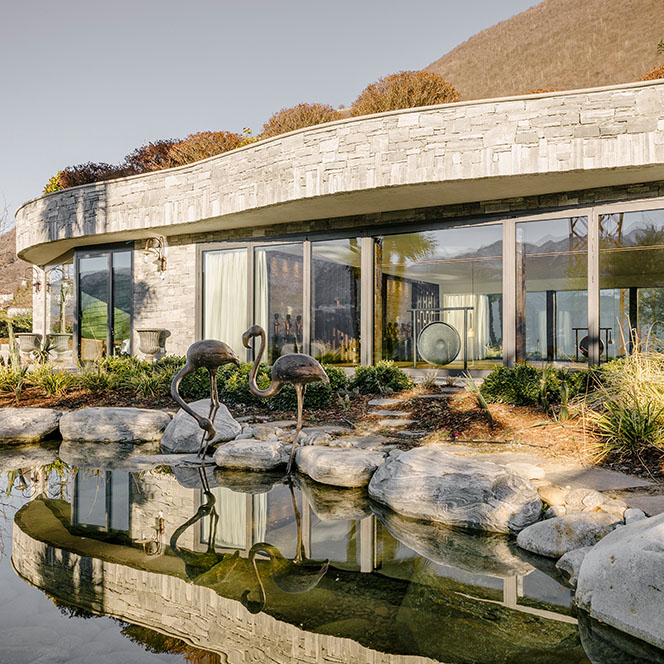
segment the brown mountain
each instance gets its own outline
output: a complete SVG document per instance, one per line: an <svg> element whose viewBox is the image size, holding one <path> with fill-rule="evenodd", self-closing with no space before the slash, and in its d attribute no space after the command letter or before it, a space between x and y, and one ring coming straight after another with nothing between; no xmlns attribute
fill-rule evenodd
<svg viewBox="0 0 664 664"><path fill-rule="evenodd" d="M16 231L13 227L12 229L4 232L0 231L0 294L7 293L11 293L15 294L15 300L10 304L15 304L21 306L31 306L31 293L30 288L21 288L21 282L26 276L29 280L31 276L30 268L30 264L17 258L16 253Z"/></svg>
<svg viewBox="0 0 664 664"><path fill-rule="evenodd" d="M615 84L634 81L655 67L664 64L664 55L657 55L657 45L664 37L664 0L545 0L535 6L475 35L430 65L425 69L441 75L456 87L464 99L485 98L520 94L539 89L571 89Z"/></svg>

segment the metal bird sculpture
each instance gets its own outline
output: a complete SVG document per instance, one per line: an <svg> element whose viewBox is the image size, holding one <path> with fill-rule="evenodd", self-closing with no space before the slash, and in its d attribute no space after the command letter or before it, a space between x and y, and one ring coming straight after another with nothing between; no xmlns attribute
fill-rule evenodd
<svg viewBox="0 0 664 664"><path fill-rule="evenodd" d="M213 425L220 403L216 378L218 368L224 364L233 363L240 367L240 360L229 346L221 341L213 340L202 340L191 345L187 351L186 363L174 377L171 384L171 396L180 406L197 421L203 432L198 452L198 457L205 458L210 441L214 438L216 432ZM200 368L208 369L210 383L210 409L208 418L203 418L190 407L181 397L178 390L181 381L188 375Z"/></svg>
<svg viewBox="0 0 664 664"><path fill-rule="evenodd" d="M254 325L244 332L242 339L245 348L251 348L251 340L255 337L260 336L261 344L249 376L249 388L254 395L263 398L269 398L276 395L286 384L290 383L295 387L298 407L297 424L287 468L287 473L290 474L298 438L302 425L304 392L308 383L315 382L329 383L329 378L318 361L306 354L294 353L283 355L274 362L271 372L271 384L266 390L259 389L256 382L256 376L266 345L266 332L258 325Z"/></svg>

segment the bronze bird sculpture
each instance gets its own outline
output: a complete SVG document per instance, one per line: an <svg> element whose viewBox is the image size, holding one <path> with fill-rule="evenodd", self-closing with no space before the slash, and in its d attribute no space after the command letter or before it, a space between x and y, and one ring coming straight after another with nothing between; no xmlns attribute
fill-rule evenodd
<svg viewBox="0 0 664 664"><path fill-rule="evenodd" d="M191 345L187 351L187 357L185 365L180 369L173 379L171 385L171 396L183 409L197 421L203 432L198 452L198 457L205 458L210 441L214 438L216 432L213 425L220 403L216 378L218 368L224 364L233 363L240 367L240 361L231 348L225 343L215 340L202 340ZM192 409L181 397L178 390L181 381L188 375L200 368L206 368L209 374L210 384L210 409L208 418L203 418Z"/></svg>
<svg viewBox="0 0 664 664"><path fill-rule="evenodd" d="M329 383L329 378L320 363L309 355L298 353L289 353L278 358L272 365L270 386L264 390L259 389L256 382L256 376L266 345L266 332L258 325L254 325L242 334L242 342L246 348L250 348L252 338L260 336L261 344L249 376L249 388L254 395L263 398L269 398L276 395L287 383L292 384L296 389L298 411L297 424L287 468L287 474L290 474L298 438L302 425L304 392L308 383L315 382Z"/></svg>

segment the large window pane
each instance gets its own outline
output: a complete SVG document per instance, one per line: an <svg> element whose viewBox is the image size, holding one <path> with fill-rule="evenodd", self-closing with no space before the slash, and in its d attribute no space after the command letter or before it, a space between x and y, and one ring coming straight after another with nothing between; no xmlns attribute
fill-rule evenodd
<svg viewBox="0 0 664 664"><path fill-rule="evenodd" d="M489 225L473 227L440 229L415 233L384 236L376 239L376 283L375 358L392 360L402 364L412 364L416 356L417 337L428 324L443 322L445 326L433 325L428 334L434 332L440 335L440 344L454 346L459 353L450 361L444 361L455 353L441 353L436 359L424 351L433 366L462 367L465 359L469 365L478 368L498 362L502 359L502 225ZM419 354L416 359L419 366L429 366Z"/></svg>
<svg viewBox="0 0 664 664"><path fill-rule="evenodd" d="M126 251L112 253L112 267L113 271L112 280L113 302L113 345L112 354L117 355L129 355L131 350L130 344L131 338L132 285L131 253Z"/></svg>
<svg viewBox="0 0 664 664"><path fill-rule="evenodd" d="M243 332L247 329L247 297L248 257L246 248L205 252L203 261L204 279L203 310L203 337L209 339L216 339L227 343L241 359L246 354L241 340Z"/></svg>
<svg viewBox="0 0 664 664"><path fill-rule="evenodd" d="M623 355L631 350L634 343L657 342L664 338L664 209L634 212L600 215L600 319L603 360Z"/></svg>
<svg viewBox="0 0 664 664"><path fill-rule="evenodd" d="M81 470L76 474L74 490L74 521L75 525L92 526L100 528L106 528L106 473Z"/></svg>
<svg viewBox="0 0 664 664"><path fill-rule="evenodd" d="M516 255L517 283L516 301L517 305L517 356L520 360L551 362L585 362L587 358L588 329L587 262L588 229L586 216L518 223L516 227L517 237Z"/></svg>
<svg viewBox="0 0 664 664"><path fill-rule="evenodd" d="M86 362L98 360L105 355L108 335L108 300L109 266L108 255L100 255L91 257L81 258L79 262L80 324L80 356L82 361Z"/></svg>
<svg viewBox="0 0 664 664"><path fill-rule="evenodd" d="M359 363L360 351L360 240L356 238L317 242L312 243L312 305L311 354L321 362L350 365Z"/></svg>
<svg viewBox="0 0 664 664"><path fill-rule="evenodd" d="M287 244L283 245L256 248L255 253L254 306L254 322L262 326L266 331L268 342L268 351L264 360L272 365L281 354L296 352L302 352L303 334L303 249L302 244Z"/></svg>

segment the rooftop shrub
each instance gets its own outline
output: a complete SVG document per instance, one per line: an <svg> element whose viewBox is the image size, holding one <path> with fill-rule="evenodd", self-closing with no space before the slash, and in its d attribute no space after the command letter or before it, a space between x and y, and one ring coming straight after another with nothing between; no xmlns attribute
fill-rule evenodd
<svg viewBox="0 0 664 664"><path fill-rule="evenodd" d="M439 104L459 101L461 97L456 89L442 77L431 72L421 71L403 71L380 79L366 87L350 107L351 116L358 116L394 110Z"/></svg>
<svg viewBox="0 0 664 664"><path fill-rule="evenodd" d="M655 80L664 78L664 66L658 66L644 75L637 80L640 81L644 81Z"/></svg>
<svg viewBox="0 0 664 664"><path fill-rule="evenodd" d="M291 108L284 108L270 117L264 125L259 138L267 138L282 134L302 128L316 125L335 120L340 119L341 114L330 105L315 103L311 104L303 103Z"/></svg>

